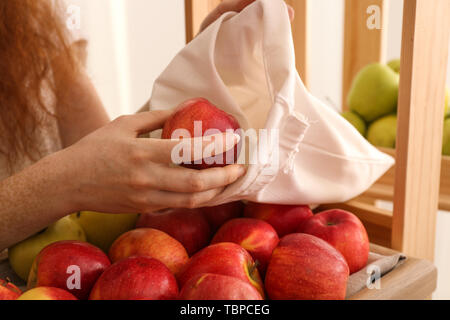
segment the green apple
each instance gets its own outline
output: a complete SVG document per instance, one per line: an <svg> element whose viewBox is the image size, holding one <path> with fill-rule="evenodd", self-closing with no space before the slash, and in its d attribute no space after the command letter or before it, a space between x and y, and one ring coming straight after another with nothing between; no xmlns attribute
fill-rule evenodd
<svg viewBox="0 0 450 320"><path fill-rule="evenodd" d="M371 122L385 115L395 112L397 105L399 86L399 75L386 65L375 63L367 66L358 73L353 82L348 97L348 104L351 110L359 114L367 122Z"/></svg>
<svg viewBox="0 0 450 320"><path fill-rule="evenodd" d="M86 241L86 236L81 226L72 217L68 216L61 219L43 231L15 245L8 250L9 262L12 268L19 277L25 281L27 280L32 264L35 258L43 248L55 242L67 240L71 240Z"/></svg>
<svg viewBox="0 0 450 320"><path fill-rule="evenodd" d="M366 124L362 118L359 115L352 111L347 111L342 113L342 116L348 121L364 136L366 135L367 128Z"/></svg>
<svg viewBox="0 0 450 320"><path fill-rule="evenodd" d="M389 61L387 65L394 71L397 73L400 73L400 66L401 60L399 59L395 59L390 61Z"/></svg>
<svg viewBox="0 0 450 320"><path fill-rule="evenodd" d="M450 157L450 118L449 118L444 121L443 146L442 154Z"/></svg>
<svg viewBox="0 0 450 320"><path fill-rule="evenodd" d="M370 125L368 130L367 137L368 141L375 146L380 147L391 148L395 148L396 141L397 127L397 115L390 115L379 119Z"/></svg>
<svg viewBox="0 0 450 320"><path fill-rule="evenodd" d="M100 248L105 252L108 253L110 247L117 238L124 233L129 231L134 228L138 218L138 214L110 214L85 211L72 215L78 221L85 231L88 242Z"/></svg>

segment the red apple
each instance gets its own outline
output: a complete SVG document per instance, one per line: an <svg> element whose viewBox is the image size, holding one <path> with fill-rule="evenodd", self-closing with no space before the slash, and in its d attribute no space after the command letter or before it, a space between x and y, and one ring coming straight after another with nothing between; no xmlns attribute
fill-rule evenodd
<svg viewBox="0 0 450 320"><path fill-rule="evenodd" d="M221 227L212 240L212 244L223 242L233 242L241 246L248 251L255 261L259 261L258 269L261 275L264 275L271 256L273 251L278 244L279 240L277 233L271 225L264 221L255 219L243 218L230 220Z"/></svg>
<svg viewBox="0 0 450 320"><path fill-rule="evenodd" d="M266 204L249 202L245 207L244 216L249 218L253 218L263 220L272 225L277 232L279 237L281 238L289 234L296 232L300 225L310 217L314 215L308 205L288 205Z"/></svg>
<svg viewBox="0 0 450 320"><path fill-rule="evenodd" d="M218 274L230 276L240 279L254 286L263 297L264 291L261 279L255 264L249 253L242 247L234 243L219 243L205 248L195 254L184 268L178 279L181 288L192 278L198 275L206 273Z"/></svg>
<svg viewBox="0 0 450 320"><path fill-rule="evenodd" d="M43 249L38 255L35 260L28 279L28 288L41 287L53 287L62 289L68 291L79 299L88 299L90 291L97 280L100 276L111 264L106 254L98 248L88 243L76 241L62 241L51 244Z"/></svg>
<svg viewBox="0 0 450 320"><path fill-rule="evenodd" d="M333 247L325 241L319 238L306 234L291 234L283 238L273 253L267 271L265 281L266 290L270 299L275 300L341 300L345 299L347 282L349 275L349 268L343 256Z"/></svg>
<svg viewBox="0 0 450 320"><path fill-rule="evenodd" d="M189 255L192 255L209 244L211 236L211 231L208 223L199 209L171 209L165 211L141 215L141 216L137 223L137 228L153 228L165 232L180 242L185 248Z"/></svg>
<svg viewBox="0 0 450 320"><path fill-rule="evenodd" d="M232 219L242 217L243 215L245 204L241 201L232 202L223 204L218 206L200 208L203 214L210 225L212 232L216 232L224 223Z"/></svg>
<svg viewBox="0 0 450 320"><path fill-rule="evenodd" d="M167 266L174 275L178 275L181 269L188 261L189 257L185 249L181 243L164 232L155 229L147 228L138 229L132 230L124 234L115 241L111 247L109 254L110 258L113 263L131 256L145 256L157 259Z"/></svg>
<svg viewBox="0 0 450 320"><path fill-rule="evenodd" d="M64 290L59 288L47 287L37 287L26 292L21 295L17 300L79 300L75 296L68 292Z"/></svg>
<svg viewBox="0 0 450 320"><path fill-rule="evenodd" d="M217 274L205 273L207 274L200 274L187 281L180 293L180 299L183 300L263 300L261 295L255 287L246 282L234 277Z"/></svg>
<svg viewBox="0 0 450 320"><path fill-rule="evenodd" d="M307 220L297 231L300 232L310 234L320 238L326 241L338 250L344 257L348 263L351 274L364 268L367 264L370 247L367 231L361 221L352 213L342 210L335 209L322 212Z"/></svg>
<svg viewBox="0 0 450 320"><path fill-rule="evenodd" d="M0 300L15 300L22 294L21 290L12 283L8 281L1 279L0 280Z"/></svg>
<svg viewBox="0 0 450 320"><path fill-rule="evenodd" d="M162 134L162 139L178 139L178 136L173 136L176 129L185 129L189 133L191 138L211 135L211 133L206 131L215 129L222 133L231 130L236 133L240 128L239 124L233 116L219 109L206 99L202 98L195 98L182 103L177 110L165 123ZM185 167L200 170L215 167L221 167L235 163L238 157L238 146L223 154L222 164L218 163L208 164L203 160L193 164L184 164ZM201 123L201 127L196 133L195 126L196 122Z"/></svg>
<svg viewBox="0 0 450 320"><path fill-rule="evenodd" d="M152 258L141 256L135 256L120 261L114 264L103 273L96 283L90 295L90 300L169 300L176 299L178 295L178 286L175 278L164 264L157 260Z"/></svg>

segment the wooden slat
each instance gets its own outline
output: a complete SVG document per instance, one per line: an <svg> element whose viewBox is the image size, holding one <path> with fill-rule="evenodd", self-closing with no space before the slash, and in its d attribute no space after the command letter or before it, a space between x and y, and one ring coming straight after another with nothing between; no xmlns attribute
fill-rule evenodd
<svg viewBox="0 0 450 320"><path fill-rule="evenodd" d="M185 8L186 30L186 43L189 43L195 36L199 32L201 24L206 16L222 1L220 0L185 0Z"/></svg>
<svg viewBox="0 0 450 320"><path fill-rule="evenodd" d="M357 73L365 66L370 63L377 62L384 62L385 58L387 41L388 1L384 0L345 0L345 7L344 42L343 83L343 101L342 105L344 110L348 110L347 101L347 96L354 78ZM381 29L369 29L367 26L367 21L371 15L367 13L367 9L373 5L379 6L381 13Z"/></svg>
<svg viewBox="0 0 450 320"><path fill-rule="evenodd" d="M293 7L295 11L295 18L292 24L293 39L295 48L296 62L297 69L302 80L306 87L308 87L309 73L309 17L308 12L309 0L286 0L286 3Z"/></svg>
<svg viewBox="0 0 450 320"><path fill-rule="evenodd" d="M398 114L397 157L392 238L392 247L411 256L433 260L434 254L435 228L438 203L442 139L446 69L448 57L448 44L450 33L450 0L409 0L404 2L404 8L401 73Z"/></svg>
<svg viewBox="0 0 450 320"><path fill-rule="evenodd" d="M395 170L395 166L384 175L370 188L362 195L358 197L358 201L365 201L369 199L374 200L382 200L393 201L394 197ZM450 211L450 156L443 156L441 162L440 186L439 195L439 209L442 210ZM380 150L395 157L395 149L390 149L380 148Z"/></svg>

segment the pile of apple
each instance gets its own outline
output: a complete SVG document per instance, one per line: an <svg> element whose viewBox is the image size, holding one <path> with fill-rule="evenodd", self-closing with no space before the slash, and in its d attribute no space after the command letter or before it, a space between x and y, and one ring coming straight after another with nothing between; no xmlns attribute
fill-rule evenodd
<svg viewBox="0 0 450 320"><path fill-rule="evenodd" d="M217 206L198 209L173 209L142 215L111 215L89 212L83 212L64 218L37 235L9 249L10 264L20 277L27 280L28 291L22 294L16 286L5 281L0 281L0 299L49 300L96 300L248 300L277 299L345 299L348 276L366 266L369 253L368 235L360 220L354 214L340 210L330 210L314 215L309 206L245 203L238 201ZM205 119L206 129L213 127L221 131L238 128L237 120L218 109L204 99L193 99L184 104L166 124L164 131L179 128L193 130L192 120ZM209 168L204 162L190 168L199 169ZM171 137L166 131L162 136Z"/></svg>
<svg viewBox="0 0 450 320"><path fill-rule="evenodd" d="M397 110L399 87L400 59L389 61L387 65L379 63L370 64L359 71L354 79L348 95L347 103L350 110L342 114L369 142L378 147L395 148L397 131ZM449 100L449 92L447 87L445 102L444 128L443 155L450 155L450 123Z"/></svg>
<svg viewBox="0 0 450 320"><path fill-rule="evenodd" d="M49 300L73 300L77 299L104 300L243 300L282 299L345 299L348 276L366 266L369 252L369 243L366 231L358 218L349 212L338 210L330 210L314 215L308 206L281 205L233 202L216 207L197 209L174 209L143 215L139 218L135 229L125 232L114 241L107 254L97 247L87 242L73 240L57 241L45 247L36 257L28 278L28 291L22 294L18 288L5 281L0 282L0 299Z"/></svg>

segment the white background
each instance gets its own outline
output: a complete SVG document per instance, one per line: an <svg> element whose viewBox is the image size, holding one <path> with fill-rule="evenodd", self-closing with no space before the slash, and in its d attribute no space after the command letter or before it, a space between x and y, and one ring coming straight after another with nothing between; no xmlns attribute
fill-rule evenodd
<svg viewBox="0 0 450 320"><path fill-rule="evenodd" d="M68 4L74 4L81 7L81 35L89 40L89 52L88 69L104 103L111 117L134 112L149 99L153 82L178 51L184 46L185 41L184 0L93 0L67 0ZM341 108L343 33L343 0L310 0L311 33L310 89L314 95L339 109ZM450 299L450 277L447 272L450 268L450 233L445 231L450 229L450 214L439 213L436 246L436 263L440 271L438 289L434 297ZM387 60L400 57L402 13L403 0L390 0L389 30ZM447 81L450 85L450 62Z"/></svg>

